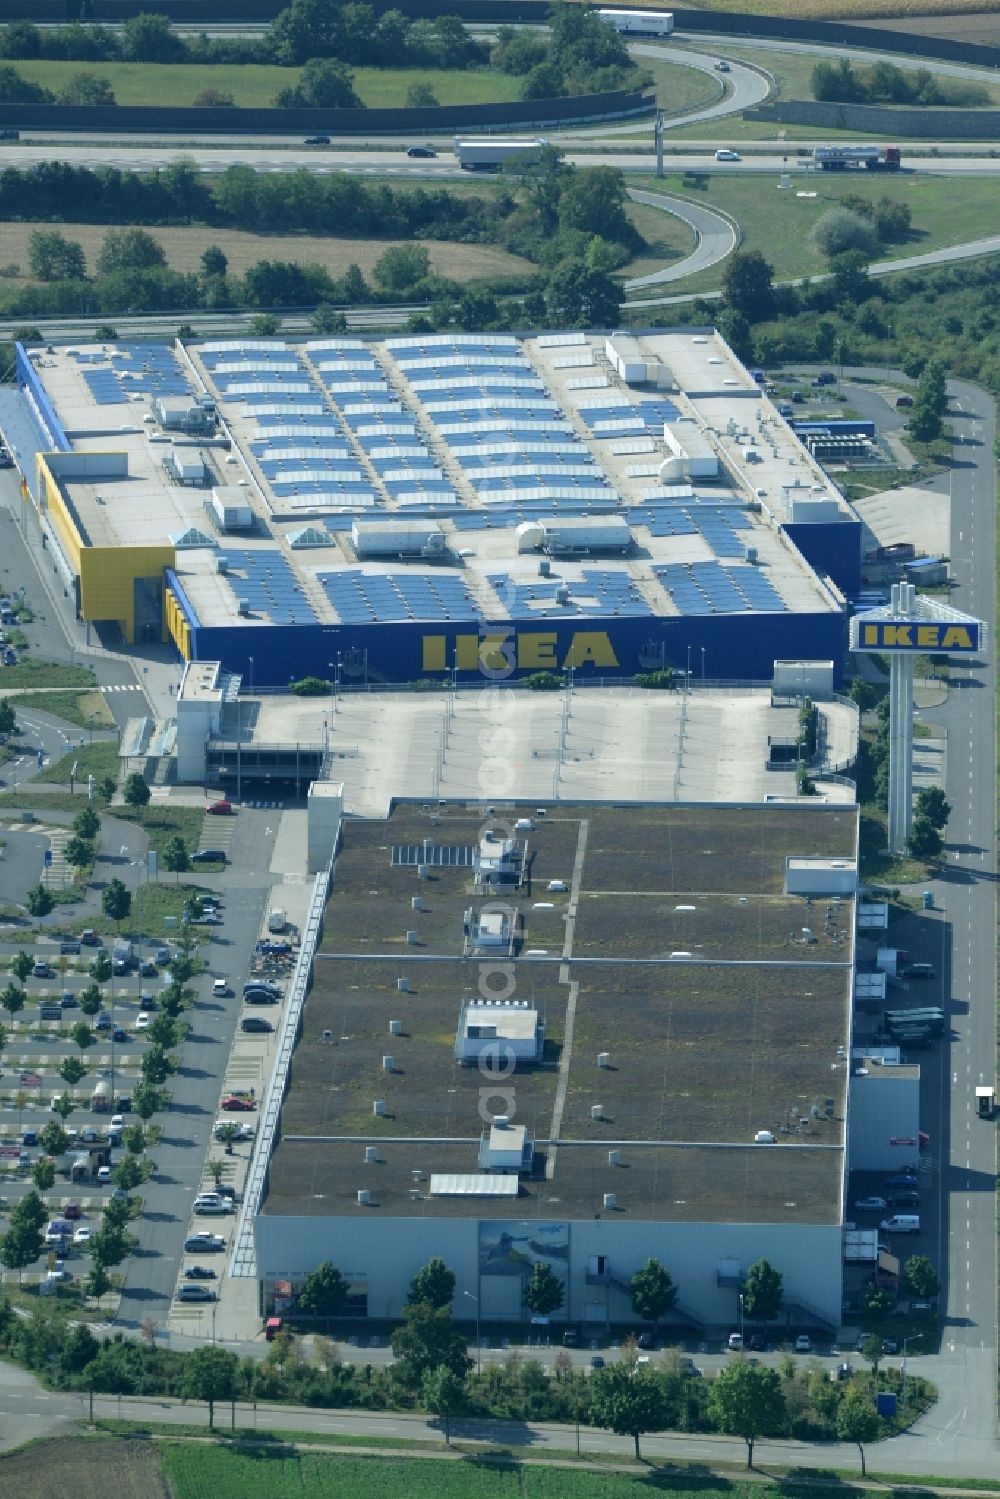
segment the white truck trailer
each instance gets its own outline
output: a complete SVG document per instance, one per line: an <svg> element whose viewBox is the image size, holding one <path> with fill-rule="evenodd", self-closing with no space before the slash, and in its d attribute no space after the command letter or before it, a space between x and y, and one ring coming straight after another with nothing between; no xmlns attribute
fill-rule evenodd
<svg viewBox="0 0 1000 1499"><path fill-rule="evenodd" d="M497 171L511 158L525 152L535 151L548 145L548 140L541 138L521 139L482 137L472 140L463 140L457 137L454 140L454 152L461 169L480 172Z"/></svg>
<svg viewBox="0 0 1000 1499"><path fill-rule="evenodd" d="M668 36L673 32L674 18L672 13L659 11L599 9L598 14L599 19L611 25L623 35Z"/></svg>

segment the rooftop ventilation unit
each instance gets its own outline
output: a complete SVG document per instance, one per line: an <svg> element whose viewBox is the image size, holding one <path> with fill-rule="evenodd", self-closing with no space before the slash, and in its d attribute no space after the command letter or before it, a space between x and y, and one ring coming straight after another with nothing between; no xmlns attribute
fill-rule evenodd
<svg viewBox="0 0 1000 1499"><path fill-rule="evenodd" d="M406 932L406 940L408 945L417 945L419 938L419 932L415 929L408 929Z"/></svg>
<svg viewBox="0 0 1000 1499"><path fill-rule="evenodd" d="M414 1201L422 1200L423 1195L419 1188L411 1188L409 1191L409 1198Z"/></svg>
<svg viewBox="0 0 1000 1499"><path fill-rule="evenodd" d="M423 897L418 895L418 896L411 897L411 909L417 912L422 912L424 909L424 902Z"/></svg>
<svg viewBox="0 0 1000 1499"><path fill-rule="evenodd" d="M603 1196L603 1205L606 1210L615 1210L617 1207L617 1197L615 1193L605 1193Z"/></svg>
<svg viewBox="0 0 1000 1499"><path fill-rule="evenodd" d="M382 1060L382 1068L385 1073L392 1073L394 1070L394 1056L390 1055L383 1055Z"/></svg>
<svg viewBox="0 0 1000 1499"><path fill-rule="evenodd" d="M411 1168L411 1179L414 1181L421 1181L425 1179L425 1175L422 1168Z"/></svg>
<svg viewBox="0 0 1000 1499"><path fill-rule="evenodd" d="M397 979L397 991L403 993L409 992L409 984L408 977L402 976Z"/></svg>
<svg viewBox="0 0 1000 1499"><path fill-rule="evenodd" d="M605 1051L598 1054L597 1057L597 1067L604 1069L608 1069L610 1066L610 1053Z"/></svg>
<svg viewBox="0 0 1000 1499"><path fill-rule="evenodd" d="M402 1023L398 1020L394 1019L389 1021L389 1031L390 1035L398 1037L402 1034Z"/></svg>
<svg viewBox="0 0 1000 1499"><path fill-rule="evenodd" d="M369 1206L372 1202L372 1195L369 1189L358 1189L357 1196L358 1205L363 1206Z"/></svg>
<svg viewBox="0 0 1000 1499"><path fill-rule="evenodd" d="M367 1146L365 1149L365 1162L369 1164L374 1163L378 1163L379 1159L378 1150L377 1146Z"/></svg>
<svg viewBox="0 0 1000 1499"><path fill-rule="evenodd" d="M621 1163L621 1151L614 1149L608 1152L608 1164L613 1167L618 1167Z"/></svg>
<svg viewBox="0 0 1000 1499"><path fill-rule="evenodd" d="M378 1117L384 1117L386 1109L385 1099L377 1099L372 1102L373 1114Z"/></svg>
<svg viewBox="0 0 1000 1499"><path fill-rule="evenodd" d="M599 1103L592 1105L590 1111L591 1119L594 1121L600 1121L603 1117L603 1105Z"/></svg>

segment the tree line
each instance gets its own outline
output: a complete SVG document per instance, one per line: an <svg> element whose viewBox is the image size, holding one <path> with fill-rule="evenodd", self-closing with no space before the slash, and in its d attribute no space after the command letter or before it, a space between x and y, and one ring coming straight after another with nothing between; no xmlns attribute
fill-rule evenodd
<svg viewBox="0 0 1000 1499"><path fill-rule="evenodd" d="M273 1341L264 1359L240 1358L223 1348L207 1347L185 1355L159 1347L152 1324L143 1325L143 1339L127 1340L120 1334L101 1343L83 1322L66 1335L65 1324L46 1307L17 1318L8 1302L0 1302L0 1346L55 1387L125 1394L161 1394L206 1402L211 1426L216 1403L243 1400L287 1401L322 1408L423 1409L439 1419L448 1443L453 1419L461 1415L527 1420L576 1421L632 1437L639 1458L641 1436L653 1431L724 1432L743 1438L750 1467L756 1442L765 1437L855 1441L864 1463L864 1445L903 1427L926 1407L934 1393L926 1381L881 1367L884 1357L881 1336L867 1337L862 1355L871 1368L832 1382L824 1369L786 1356L777 1367L764 1367L738 1355L711 1380L692 1377L690 1362L669 1351L656 1363L641 1356L634 1340L625 1342L617 1359L587 1374L563 1349L556 1354L551 1375L533 1358L516 1351L476 1373L464 1330L451 1320L456 1277L443 1260L435 1257L411 1281L402 1321L392 1335L393 1364L381 1367L343 1362L335 1341L314 1335L310 1354L285 1330ZM305 1279L298 1296L298 1308L318 1318L339 1315L347 1305L348 1285L331 1262L323 1262ZM562 1282L549 1265L539 1263L525 1285L525 1305L558 1309L563 1293ZM633 1297L659 1308L673 1287L668 1272L653 1259L633 1279ZM875 1393L891 1389L901 1397L896 1420L883 1419L875 1409ZM773 1295L776 1271L761 1260L757 1280L763 1296Z"/></svg>
<svg viewBox="0 0 1000 1499"><path fill-rule="evenodd" d="M882 60L867 68L854 66L845 56L834 63L823 61L816 64L811 73L812 94L817 100L848 103L888 103L923 107L934 106L973 107L987 105L991 102L989 90L973 82L936 74L925 68L904 69Z"/></svg>

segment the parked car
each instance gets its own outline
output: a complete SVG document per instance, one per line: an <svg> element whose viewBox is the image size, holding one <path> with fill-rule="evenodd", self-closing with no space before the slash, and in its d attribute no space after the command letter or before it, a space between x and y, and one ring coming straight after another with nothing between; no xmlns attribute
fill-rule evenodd
<svg viewBox="0 0 1000 1499"><path fill-rule="evenodd" d="M427 159L437 158L437 151L428 146L413 145L407 149L407 154L408 158Z"/></svg>
<svg viewBox="0 0 1000 1499"><path fill-rule="evenodd" d="M103 946L103 939L99 936L94 929L84 929L80 935L80 940L81 946L94 947L99 947Z"/></svg>
<svg viewBox="0 0 1000 1499"><path fill-rule="evenodd" d="M107 1030L112 1028L112 1023L111 1016L105 1011L100 1011L97 1016L94 1023L96 1029L100 1031Z"/></svg>
<svg viewBox="0 0 1000 1499"><path fill-rule="evenodd" d="M213 997L228 997L231 992L230 986L226 980L220 978L213 981L212 991Z"/></svg>
<svg viewBox="0 0 1000 1499"><path fill-rule="evenodd" d="M79 1220L82 1215L81 1204L74 1200L67 1203L63 1210L63 1217L67 1220Z"/></svg>
<svg viewBox="0 0 1000 1499"><path fill-rule="evenodd" d="M99 1183L108 1183L111 1179L111 1168L107 1165L103 1165L98 1168L97 1179Z"/></svg>
<svg viewBox="0 0 1000 1499"><path fill-rule="evenodd" d="M189 1280L210 1280L218 1278L215 1270L207 1266L198 1265L194 1265L187 1268L184 1273L185 1278Z"/></svg>
<svg viewBox="0 0 1000 1499"><path fill-rule="evenodd" d="M201 849L192 853L190 857L191 862L200 864L222 862L224 865L227 861L226 855L223 850L215 849Z"/></svg>
<svg viewBox="0 0 1000 1499"><path fill-rule="evenodd" d="M331 144L329 135L322 134L318 134L304 139L304 144L313 146L318 145L327 145Z"/></svg>
<svg viewBox="0 0 1000 1499"><path fill-rule="evenodd" d="M796 1337L794 1347L794 1351L798 1353L808 1353L812 1352L812 1340L809 1334L801 1334Z"/></svg>
<svg viewBox="0 0 1000 1499"><path fill-rule="evenodd" d="M150 1023L150 1017L147 1012L142 1011L137 1014L134 1025L135 1031L140 1032L147 1030Z"/></svg>
<svg viewBox="0 0 1000 1499"><path fill-rule="evenodd" d="M848 1362L839 1362L830 1373L830 1380L837 1382L842 1382L848 1380L853 1373L853 1366Z"/></svg>
<svg viewBox="0 0 1000 1499"><path fill-rule="evenodd" d="M243 997L246 998L251 991L257 991L269 994L277 1001L282 997L282 990L276 985L262 979L251 979L243 986Z"/></svg>
<svg viewBox="0 0 1000 1499"><path fill-rule="evenodd" d="M231 1095L224 1098L220 1105L223 1111L232 1112L253 1112L256 1108L256 1100Z"/></svg>
<svg viewBox="0 0 1000 1499"><path fill-rule="evenodd" d="M880 1212L885 1210L888 1205L886 1198L878 1196L870 1196L859 1199L853 1203L853 1210L860 1212L864 1212L875 1211Z"/></svg>
<svg viewBox="0 0 1000 1499"><path fill-rule="evenodd" d="M246 1005L276 1005L280 1003L280 996L261 988L251 988L249 992L245 991L243 998Z"/></svg>
<svg viewBox="0 0 1000 1499"><path fill-rule="evenodd" d="M603 1369L605 1366L605 1360L603 1356L595 1355L590 1358L590 1365L591 1369Z"/></svg>
<svg viewBox="0 0 1000 1499"><path fill-rule="evenodd" d="M171 959L170 949L166 946L159 946L154 953L154 962L158 965L166 965L170 963Z"/></svg>
<svg viewBox="0 0 1000 1499"><path fill-rule="evenodd" d="M889 1200L890 1205L897 1207L915 1208L920 1206L920 1195L918 1191L914 1190L906 1190L890 1195Z"/></svg>
<svg viewBox="0 0 1000 1499"><path fill-rule="evenodd" d="M92 1229L86 1225L82 1225L75 1230L73 1237L73 1243L78 1246L82 1246L88 1244L92 1235Z"/></svg>
<svg viewBox="0 0 1000 1499"><path fill-rule="evenodd" d="M32 977L39 978L49 978L54 977L54 972L50 964L45 960L37 957L34 961L32 969Z"/></svg>
<svg viewBox="0 0 1000 1499"><path fill-rule="evenodd" d="M196 1283L186 1283L178 1287L174 1298L179 1301L190 1302L214 1302L217 1298L215 1290Z"/></svg>
<svg viewBox="0 0 1000 1499"><path fill-rule="evenodd" d="M678 1369L681 1374L688 1377L700 1377L702 1374L702 1370L696 1366L693 1360L690 1356L681 1356L678 1360Z"/></svg>
<svg viewBox="0 0 1000 1499"><path fill-rule="evenodd" d="M209 925L215 926L223 924L222 918L215 909L203 910L200 917L196 919L196 924Z"/></svg>
<svg viewBox="0 0 1000 1499"><path fill-rule="evenodd" d="M158 971L155 963L149 959L143 959L139 965L139 975L145 977L155 977Z"/></svg>
<svg viewBox="0 0 1000 1499"><path fill-rule="evenodd" d="M61 1007L64 1009L79 1008L79 1002L75 994L71 991L63 991L61 998Z"/></svg>
<svg viewBox="0 0 1000 1499"><path fill-rule="evenodd" d="M222 1252L225 1248L225 1239L219 1235L206 1232L197 1232L184 1239L184 1250L189 1253L216 1252Z"/></svg>
<svg viewBox="0 0 1000 1499"><path fill-rule="evenodd" d="M23 1130L21 1142L23 1146L36 1146L38 1143L38 1135L36 1130L32 1128Z"/></svg>
<svg viewBox="0 0 1000 1499"><path fill-rule="evenodd" d="M912 407L914 403L913 396L904 394L897 397L894 404L897 409L907 409Z"/></svg>
<svg viewBox="0 0 1000 1499"><path fill-rule="evenodd" d="M79 939L73 938L71 939L63 939L60 943L60 955L79 955L81 951L81 943Z"/></svg>
<svg viewBox="0 0 1000 1499"><path fill-rule="evenodd" d="M241 1022L240 1030L246 1033L256 1033L260 1034L273 1033L275 1027L266 1018L257 1016L246 1016Z"/></svg>
<svg viewBox="0 0 1000 1499"><path fill-rule="evenodd" d="M898 1354L899 1350L899 1344L897 1339L893 1337L884 1337L882 1341L882 1350L884 1354L893 1355Z"/></svg>
<svg viewBox="0 0 1000 1499"><path fill-rule="evenodd" d="M232 803L224 798L209 805L206 809L206 813L210 815L233 815L234 811Z"/></svg>
<svg viewBox="0 0 1000 1499"><path fill-rule="evenodd" d="M916 1172L911 1170L907 1170L895 1174L885 1179L885 1187L898 1187L915 1188L917 1180Z"/></svg>
<svg viewBox="0 0 1000 1499"><path fill-rule="evenodd" d="M731 1332L728 1338L727 1346L730 1351L741 1351L743 1348L743 1337L741 1333L737 1332Z"/></svg>
<svg viewBox="0 0 1000 1499"><path fill-rule="evenodd" d="M126 1043L129 1039L129 1034L123 1027L116 1026L112 1028L111 1038L114 1043Z"/></svg>

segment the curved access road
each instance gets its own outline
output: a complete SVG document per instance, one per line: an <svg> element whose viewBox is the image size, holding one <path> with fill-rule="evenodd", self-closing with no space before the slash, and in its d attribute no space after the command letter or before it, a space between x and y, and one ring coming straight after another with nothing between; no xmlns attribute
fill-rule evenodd
<svg viewBox="0 0 1000 1499"><path fill-rule="evenodd" d="M629 51L633 58L654 60L691 68L708 75L721 86L722 96L715 104L675 115L663 115L664 131L736 114L765 100L771 92L771 82L762 70L734 60L726 73L720 73L716 67L720 55L677 48L668 43L641 42L629 45ZM610 121L598 126L558 132L558 141L584 140L609 135L620 136L650 132L651 121L647 118L637 122Z"/></svg>
<svg viewBox="0 0 1000 1499"><path fill-rule="evenodd" d="M683 279L697 272L707 269L723 260L735 249L739 239L739 233L735 224L718 213L686 199L664 194L629 189L629 196L632 200L676 216L688 224L696 235L697 243L692 253L680 261L642 277L635 278L625 283L625 294Z"/></svg>

